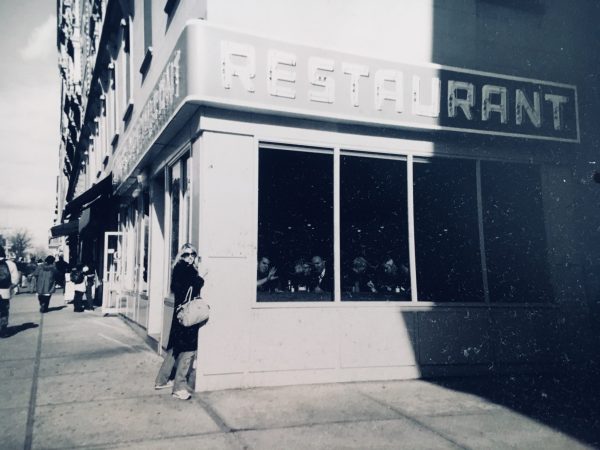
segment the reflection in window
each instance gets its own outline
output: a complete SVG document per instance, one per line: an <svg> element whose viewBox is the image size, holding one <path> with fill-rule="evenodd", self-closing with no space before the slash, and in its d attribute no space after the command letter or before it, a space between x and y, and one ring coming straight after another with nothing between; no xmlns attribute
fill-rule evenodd
<svg viewBox="0 0 600 450"><path fill-rule="evenodd" d="M410 286L407 215L407 168L406 161L395 159L388 159L360 156L342 155L340 163L340 228L341 250L342 300L410 300Z"/></svg>
<svg viewBox="0 0 600 450"><path fill-rule="evenodd" d="M425 163L415 162L413 167L414 179L414 213L415 243L418 295L419 301L452 302L484 302L477 206L476 161L434 158Z"/></svg>
<svg viewBox="0 0 600 450"><path fill-rule="evenodd" d="M257 301L320 300L333 300L333 155L328 152L296 151L261 148L259 154L259 200L257 284L272 272L266 287L263 282L257 288Z"/></svg>
<svg viewBox="0 0 600 450"><path fill-rule="evenodd" d="M191 194L190 190L191 182L191 158L186 155L169 168L169 190L171 202L171 234L170 238L171 244L171 260L173 261L178 253L179 247L185 243L190 241L190 226Z"/></svg>
<svg viewBox="0 0 600 450"><path fill-rule="evenodd" d="M552 291L547 260L542 191L539 168L535 166L494 162L481 162L481 170L485 245L488 283L491 302L547 302L552 300Z"/></svg>
<svg viewBox="0 0 600 450"><path fill-rule="evenodd" d="M140 284L139 293L148 294L148 262L149 240L149 192L146 190L143 195L142 199L143 211L141 218L141 223L140 227L142 231L141 234L142 244L140 249L141 255L141 264L140 269L141 273L139 274L140 280Z"/></svg>
<svg viewBox="0 0 600 450"><path fill-rule="evenodd" d="M174 260L177 254L179 246L180 207L181 183L181 170L179 164L176 164L170 168L169 179L170 184L171 214L171 260Z"/></svg>

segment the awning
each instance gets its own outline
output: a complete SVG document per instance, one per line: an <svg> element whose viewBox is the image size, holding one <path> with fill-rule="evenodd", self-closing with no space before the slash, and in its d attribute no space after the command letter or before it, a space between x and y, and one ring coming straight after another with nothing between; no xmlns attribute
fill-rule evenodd
<svg viewBox="0 0 600 450"><path fill-rule="evenodd" d="M98 197L91 202L87 203L82 207L79 219L78 231L80 236L87 235L92 235L103 232L115 227L114 222L116 218L112 209L114 201L114 198L107 195L103 195Z"/></svg>
<svg viewBox="0 0 600 450"><path fill-rule="evenodd" d="M109 175L69 202L65 207L63 213L63 218L69 215L78 213L84 206L93 202L102 196L110 195L112 192L112 175Z"/></svg>
<svg viewBox="0 0 600 450"><path fill-rule="evenodd" d="M79 220L78 231L80 232L84 230L89 224L90 226L91 218L91 207L90 207L83 209L81 216Z"/></svg>
<svg viewBox="0 0 600 450"><path fill-rule="evenodd" d="M79 220L72 220L72 221L51 227L51 233L52 237L66 236L79 233Z"/></svg>

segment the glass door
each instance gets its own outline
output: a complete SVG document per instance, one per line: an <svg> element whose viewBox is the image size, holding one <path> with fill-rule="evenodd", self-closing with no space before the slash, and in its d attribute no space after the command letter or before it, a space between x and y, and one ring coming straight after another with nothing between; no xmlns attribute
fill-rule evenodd
<svg viewBox="0 0 600 450"><path fill-rule="evenodd" d="M104 269L102 301L102 310L103 314L118 314L120 311L120 302L122 286L122 270L124 246L123 244L124 236L122 232L105 232L104 247Z"/></svg>

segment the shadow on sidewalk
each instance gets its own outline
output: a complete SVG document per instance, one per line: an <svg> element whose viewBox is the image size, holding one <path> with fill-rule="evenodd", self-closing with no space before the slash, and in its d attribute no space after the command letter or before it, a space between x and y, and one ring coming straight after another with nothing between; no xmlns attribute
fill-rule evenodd
<svg viewBox="0 0 600 450"><path fill-rule="evenodd" d="M589 445L600 448L600 374L598 370L591 369L585 373L516 375L499 375L474 379L465 378L455 379L437 379L428 381L450 389L476 395L489 400L494 403L509 408L514 411L571 436Z"/></svg>
<svg viewBox="0 0 600 450"><path fill-rule="evenodd" d="M45 312L49 313L47 312L59 311L67 307L67 305L63 305L61 306L53 307L49 307L47 311Z"/></svg>
<svg viewBox="0 0 600 450"><path fill-rule="evenodd" d="M36 323L28 322L22 324L14 326L9 326L7 327L5 333L1 336L4 338L9 338L15 335L20 332L33 328L36 328L40 326Z"/></svg>

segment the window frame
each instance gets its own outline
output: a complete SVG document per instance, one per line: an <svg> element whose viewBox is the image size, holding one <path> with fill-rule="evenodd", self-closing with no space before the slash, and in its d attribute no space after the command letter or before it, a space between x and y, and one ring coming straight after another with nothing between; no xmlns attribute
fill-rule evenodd
<svg viewBox="0 0 600 450"><path fill-rule="evenodd" d="M498 161L513 164L536 165L541 171L545 163L529 160L512 160L499 158L445 153L434 154L428 151L414 150L404 145L391 149L387 147L369 146L360 148L345 144L311 143L308 147L305 143L265 140L255 137L256 163L255 180L256 186L256 211L255 218L257 226L255 246L258 250L258 187L259 183L258 162L262 148L286 151L323 151L329 153L333 150L333 206L334 210L333 227L333 263L331 268L334 272L333 300L320 302L310 301L259 301L255 290L253 296L253 308L279 308L310 307L314 308L349 307L388 307L398 309L462 308L466 307L481 308L501 308L512 307L539 308L556 308L556 296L545 302L526 301L516 302L491 302L488 284L483 216L483 205L481 171L481 162ZM411 301L369 300L341 300L341 284L340 193L340 162L342 155L353 155L377 158L406 160L407 170L406 178L407 182L408 248L409 250ZM413 171L414 163L424 159L429 160L433 158L440 159L458 159L475 160L475 165L477 218L479 231L479 244L481 261L480 268L483 284L484 301L462 302L418 301L418 286L415 245L414 202L414 176Z"/></svg>
<svg viewBox="0 0 600 450"><path fill-rule="evenodd" d="M183 149L175 154L163 167L165 184L164 194L165 196L165 207L164 211L165 217L165 261L169 262L165 265L166 275L165 294L167 297L170 293L170 278L174 260L173 253L173 205L171 187L171 171L175 166L179 166L181 180L185 177L187 184L185 194L180 186L178 201L178 240L175 255L178 253L179 249L183 243L191 241L193 211L194 207L192 199L193 179L193 174L191 169L193 166L193 153L190 145L186 145ZM187 211L184 210L187 205Z"/></svg>
<svg viewBox="0 0 600 450"><path fill-rule="evenodd" d="M337 292L339 289L339 274L335 268L336 264L335 259L339 257L339 252L336 251L336 245L339 245L339 238L336 233L336 229L339 228L339 206L335 203L337 186L336 175L336 165L339 165L339 154L336 159L336 148L329 146L287 144L275 142L263 141L257 141L256 164L256 222L257 226L256 233L256 246L257 253L254 259L256 262L259 256L258 249L259 195L259 171L260 149L283 151L289 151L299 153L306 153L331 155L333 165L332 180L333 200L332 204L333 208L333 215L332 226L333 240L332 244L333 260L329 267L333 272L333 290L331 300L305 301L263 301L259 300L259 292L255 290L253 300L254 304L262 305L268 307L269 304L280 305L283 303L297 305L301 304L320 305L331 305L336 303L336 298L340 298Z"/></svg>

